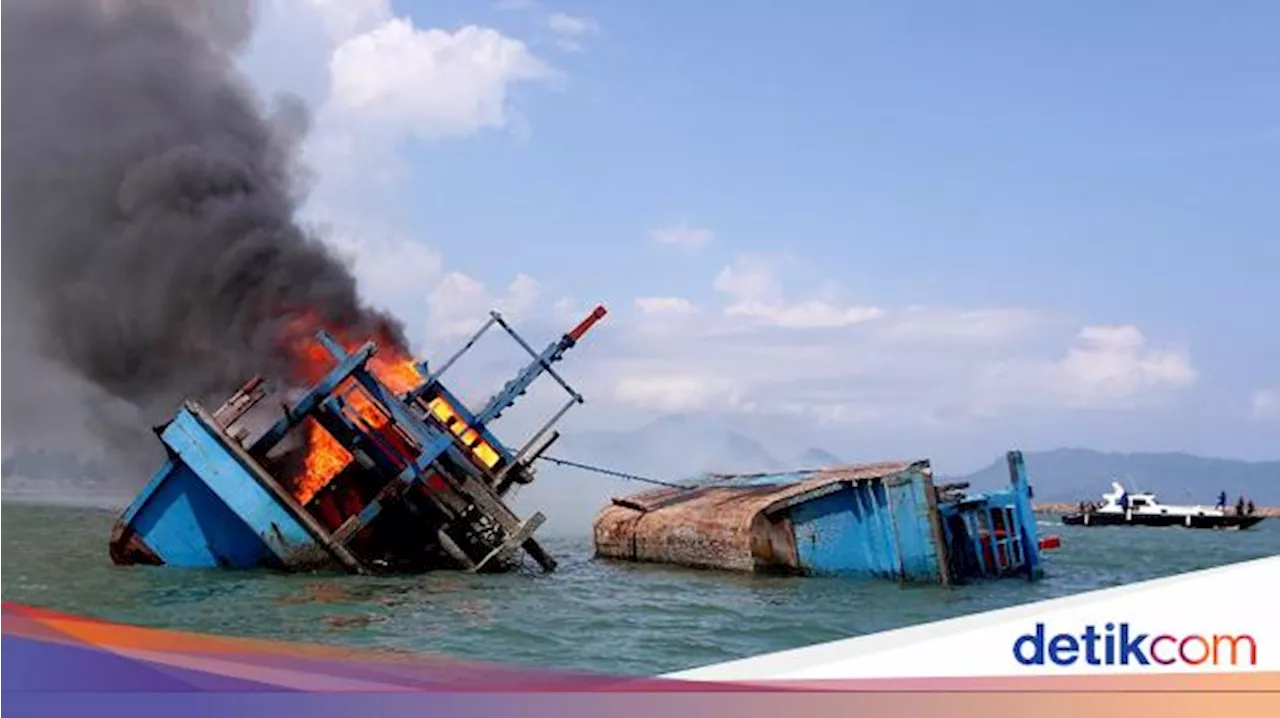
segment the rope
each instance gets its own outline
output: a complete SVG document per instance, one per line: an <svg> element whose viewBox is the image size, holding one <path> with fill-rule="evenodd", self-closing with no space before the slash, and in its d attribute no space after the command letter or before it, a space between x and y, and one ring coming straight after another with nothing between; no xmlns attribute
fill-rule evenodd
<svg viewBox="0 0 1280 718"><path fill-rule="evenodd" d="M692 490L693 487L683 486L658 480L599 467L588 465L543 455L537 458L560 465L572 467L587 471L608 475L625 479L632 480L683 490Z"/></svg>

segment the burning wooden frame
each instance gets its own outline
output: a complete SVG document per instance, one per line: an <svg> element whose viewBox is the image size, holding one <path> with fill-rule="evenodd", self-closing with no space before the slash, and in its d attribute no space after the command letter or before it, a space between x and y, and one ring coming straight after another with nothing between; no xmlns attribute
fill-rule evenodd
<svg viewBox="0 0 1280 718"><path fill-rule="evenodd" d="M435 372L393 352L379 358L379 344L371 341L351 351L322 330L315 336L330 365L308 390L290 401L272 402L261 380L252 380L213 413L189 401L157 432L168 453L167 460L116 523L109 543L114 563L201 567L272 567L293 570L336 568L354 572L451 568L485 572L510 568L521 550L549 572L557 565L532 536L544 519L540 512L522 521L503 501L512 486L533 481L532 462L558 437L552 426L582 398L552 367L606 312L601 306L539 354L496 311L463 348ZM473 413L441 383L441 376L493 325L501 326L533 359L480 410ZM566 390L569 400L519 451L509 450L487 428L545 372Z"/></svg>

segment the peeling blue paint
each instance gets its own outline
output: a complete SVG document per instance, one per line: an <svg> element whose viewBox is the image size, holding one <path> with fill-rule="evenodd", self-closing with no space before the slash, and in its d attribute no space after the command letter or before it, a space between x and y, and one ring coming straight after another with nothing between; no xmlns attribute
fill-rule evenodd
<svg viewBox="0 0 1280 718"><path fill-rule="evenodd" d="M279 504L251 473L223 448L223 442L188 408L181 409L160 436L171 455L131 511L132 528L143 542L167 565L185 567L280 565L297 563L298 557L312 557L311 563L323 563L328 553L294 515Z"/></svg>
<svg viewBox="0 0 1280 718"><path fill-rule="evenodd" d="M795 506L790 511L800 567L809 574L888 578L913 581L938 581L941 569L925 495L927 480L923 474L915 472L891 486L880 480L859 481L848 485L839 491Z"/></svg>

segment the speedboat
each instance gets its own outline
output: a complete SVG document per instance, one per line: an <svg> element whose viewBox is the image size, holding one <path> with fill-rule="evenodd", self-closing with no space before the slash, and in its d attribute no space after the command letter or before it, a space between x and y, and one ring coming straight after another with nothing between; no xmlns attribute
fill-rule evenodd
<svg viewBox="0 0 1280 718"><path fill-rule="evenodd" d="M1103 494L1102 505L1084 507L1083 511L1064 515L1062 519L1065 525L1100 526L1183 526L1189 528L1246 529L1262 521L1264 517L1238 511L1230 512L1221 507L1208 507L1197 505L1166 505L1159 502L1155 494L1150 492L1129 493L1117 482L1112 482L1112 492Z"/></svg>

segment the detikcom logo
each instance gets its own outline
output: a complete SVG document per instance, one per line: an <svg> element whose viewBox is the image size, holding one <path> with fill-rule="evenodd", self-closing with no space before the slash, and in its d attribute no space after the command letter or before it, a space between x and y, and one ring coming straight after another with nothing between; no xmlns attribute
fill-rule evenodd
<svg viewBox="0 0 1280 718"><path fill-rule="evenodd" d="M1034 666L1049 664L1067 666L1079 663L1090 665L1191 665L1257 665L1257 645L1253 637L1247 634L1176 635L1164 633L1155 636L1132 629L1127 622L1105 624L1100 632L1094 624L1086 625L1079 633L1059 633L1048 636L1044 623L1037 623L1033 632L1021 636L1015 640L1012 649L1015 659L1023 665Z"/></svg>

